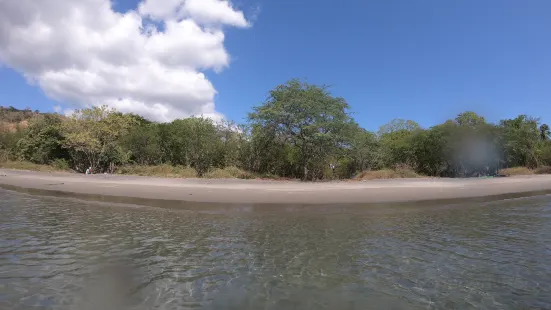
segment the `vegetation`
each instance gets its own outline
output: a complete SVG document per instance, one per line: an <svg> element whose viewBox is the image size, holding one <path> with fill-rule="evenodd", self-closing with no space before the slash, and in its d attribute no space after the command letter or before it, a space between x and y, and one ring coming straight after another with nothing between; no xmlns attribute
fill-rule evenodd
<svg viewBox="0 0 551 310"><path fill-rule="evenodd" d="M256 177L254 175L241 169L231 166L233 167L227 167L223 169L217 168L211 171L204 175L205 178L214 178L218 179L225 178L251 179Z"/></svg>
<svg viewBox="0 0 551 310"><path fill-rule="evenodd" d="M72 170L83 172L90 166L96 172L102 172L172 177L245 178L257 177L284 178L308 180L393 178L427 176L450 177L474 177L501 173L506 175L547 173L551 172L551 134L549 126L530 116L522 115L493 124L470 110L441 124L425 129L412 120L394 119L374 133L363 129L353 119L346 101L331 94L328 87L309 84L299 80L292 80L274 88L263 103L254 107L245 124L238 125L228 122L217 122L201 117L179 119L169 123L155 123L133 114L124 114L101 106L77 111L69 117L8 108L0 108L0 161L4 167L22 166L33 169Z"/></svg>
<svg viewBox="0 0 551 310"><path fill-rule="evenodd" d="M510 176L521 175L543 174L551 174L551 166L543 166L532 169L524 167L517 167L502 169L499 172L500 175Z"/></svg>
<svg viewBox="0 0 551 310"><path fill-rule="evenodd" d="M68 169L56 167L55 165L45 165L24 161L13 161L7 160L9 161L0 162L0 168L35 171L45 172L68 171Z"/></svg>
<svg viewBox="0 0 551 310"><path fill-rule="evenodd" d="M126 174L144 176L151 176L173 178L191 178L196 176L196 173L194 169L180 166L174 166L166 164L159 165L150 166L136 165L128 165L120 167L116 172L119 174Z"/></svg>
<svg viewBox="0 0 551 310"><path fill-rule="evenodd" d="M499 174L502 175L508 176L523 175L530 175L535 173L535 171L526 167L514 167L512 168L507 168L499 170Z"/></svg>
<svg viewBox="0 0 551 310"><path fill-rule="evenodd" d="M31 111L29 107L24 110L19 110L11 106L9 107L0 107L0 123L4 129L5 128L15 130L17 125L21 125L25 127L24 122L34 117L35 116L40 114L39 111Z"/></svg>
<svg viewBox="0 0 551 310"><path fill-rule="evenodd" d="M388 179L409 178L417 178L422 177L411 169L407 168L401 168L399 167L395 169L389 169L387 168L379 170L371 171L364 171L359 174L356 178L358 180Z"/></svg>

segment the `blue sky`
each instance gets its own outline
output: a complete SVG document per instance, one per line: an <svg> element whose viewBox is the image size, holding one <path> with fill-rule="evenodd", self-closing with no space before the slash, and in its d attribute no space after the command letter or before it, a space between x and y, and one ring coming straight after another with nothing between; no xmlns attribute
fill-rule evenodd
<svg viewBox="0 0 551 310"><path fill-rule="evenodd" d="M424 0L346 1L339 2L322 0L289 0L267 1L247 0L233 3L249 18L259 8L258 13L251 27L246 29L226 29L224 44L232 59L229 67L218 73L211 70L204 71L218 92L215 98L216 110L232 120L243 122L251 107L262 102L271 88L294 77L303 78L312 83L329 84L334 95L345 97L351 107L355 118L363 127L373 130L394 118L412 119L427 127L444 121L465 110L472 110L483 115L491 121L527 114L551 123L551 41L549 37L551 26L551 2L542 0L519 1L507 0L473 0L451 1ZM0 104L50 111L56 103L46 97L38 87L27 84L24 78L7 67L0 68ZM115 8L124 11L137 6L134 0L118 1Z"/></svg>

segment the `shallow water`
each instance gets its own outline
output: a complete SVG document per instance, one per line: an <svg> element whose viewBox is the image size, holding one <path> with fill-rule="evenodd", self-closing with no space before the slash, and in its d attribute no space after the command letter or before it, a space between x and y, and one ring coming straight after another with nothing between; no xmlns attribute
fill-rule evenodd
<svg viewBox="0 0 551 310"><path fill-rule="evenodd" d="M387 206L338 208L328 211L280 211L276 208L260 211L254 208L206 213L142 207L117 206L66 199L35 196L0 190L0 309L374 309L551 309L551 195L486 203L471 203L442 206Z"/></svg>

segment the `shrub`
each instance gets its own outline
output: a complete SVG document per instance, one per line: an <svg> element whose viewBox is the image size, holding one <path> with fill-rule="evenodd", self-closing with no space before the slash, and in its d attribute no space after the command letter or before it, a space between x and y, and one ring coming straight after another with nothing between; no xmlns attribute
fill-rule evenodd
<svg viewBox="0 0 551 310"><path fill-rule="evenodd" d="M55 169L60 170L69 170L70 168L69 163L67 160L58 158L59 159L55 159L51 164Z"/></svg>
<svg viewBox="0 0 551 310"><path fill-rule="evenodd" d="M551 174L551 166L543 166L536 168L534 172L536 174Z"/></svg>
<svg viewBox="0 0 551 310"><path fill-rule="evenodd" d="M534 170L530 169L526 167L513 167L511 168L507 168L499 170L498 174L508 176L525 175L529 175L534 174Z"/></svg>
<svg viewBox="0 0 551 310"><path fill-rule="evenodd" d="M360 180L387 179L410 178L417 178L422 177L414 171L406 167L398 167L395 169L386 169L370 171L364 171L359 174L355 179Z"/></svg>
<svg viewBox="0 0 551 310"><path fill-rule="evenodd" d="M25 161L11 161L9 160L4 162L0 163L0 167L3 168L21 170L37 171L44 172L51 172L59 170L53 166L47 165L42 165L29 162Z"/></svg>
<svg viewBox="0 0 551 310"><path fill-rule="evenodd" d="M134 175L145 176L162 177L175 178L196 178L196 172L194 169L182 166L173 166L164 164L162 165L149 166L139 165L130 165L119 167L116 172L118 174Z"/></svg>
<svg viewBox="0 0 551 310"><path fill-rule="evenodd" d="M223 169L217 168L210 171L204 174L203 178L230 178L247 179L251 179L255 176L250 173L233 166L231 166Z"/></svg>
<svg viewBox="0 0 551 310"><path fill-rule="evenodd" d="M10 158L10 153L9 151L0 149L0 163L4 163L8 161Z"/></svg>

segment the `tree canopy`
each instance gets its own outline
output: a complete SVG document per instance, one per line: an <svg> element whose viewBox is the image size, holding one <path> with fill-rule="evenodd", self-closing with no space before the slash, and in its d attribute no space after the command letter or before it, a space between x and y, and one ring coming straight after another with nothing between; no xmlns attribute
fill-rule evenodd
<svg viewBox="0 0 551 310"><path fill-rule="evenodd" d="M268 99L261 105L254 108L254 112L249 114L249 119L251 123L257 130L268 134L271 139L288 145L291 153L289 165L295 169L302 179L313 179L323 175L323 170L329 163L331 156L334 156L341 147L350 142L347 134L354 122L348 113L349 106L343 98L333 97L325 86L312 85L298 80L292 80L286 84L280 85L270 92Z"/></svg>
<svg viewBox="0 0 551 310"><path fill-rule="evenodd" d="M175 120L168 123L156 123L134 114L124 114L103 106L80 110L67 117L55 114L41 114L27 110L3 107L0 114L11 125L0 128L0 160L21 159L40 164L50 164L61 161L73 169L82 171L91 166L96 171L114 172L122 165L167 165L193 168L198 177L217 169L235 167L259 176L293 178L311 180L351 178L365 170L409 168L420 174L431 176L466 177L496 174L499 168L519 166L532 168L551 164L551 134L549 126L537 118L523 115L493 123L472 111L466 111L447 121L429 128L423 128L413 120L395 119L384 125L376 132L371 132L359 126L352 117L348 103L342 98L333 95L326 85L316 85L295 79L272 88L265 101L254 107L245 124L236 124L225 121L216 122L201 116Z"/></svg>

